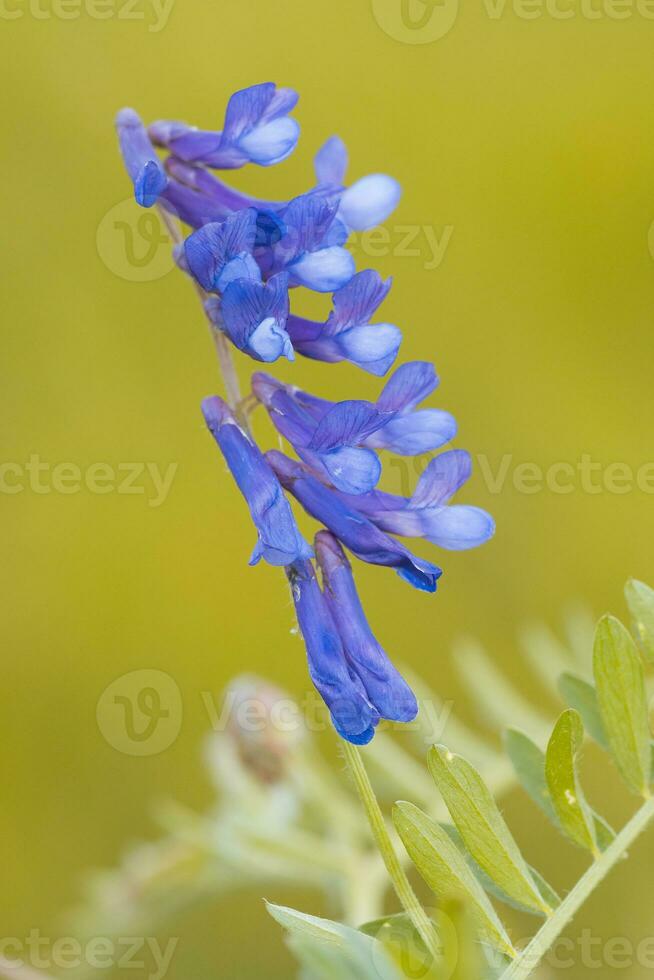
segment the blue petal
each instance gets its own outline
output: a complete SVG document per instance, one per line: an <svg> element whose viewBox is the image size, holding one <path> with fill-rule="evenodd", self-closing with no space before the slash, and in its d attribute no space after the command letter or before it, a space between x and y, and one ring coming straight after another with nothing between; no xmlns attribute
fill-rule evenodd
<svg viewBox="0 0 654 980"><path fill-rule="evenodd" d="M349 282L335 293L333 299L334 310L330 315L327 326L330 333L334 334L352 327L370 323L371 318L389 292L391 284L391 279L383 281L377 272L370 270L363 270L355 275Z"/></svg>
<svg viewBox="0 0 654 980"><path fill-rule="evenodd" d="M385 449L398 455L417 456L440 448L455 436L457 429L456 419L446 411L434 409L425 409L394 418L381 430L370 437L365 443L374 449Z"/></svg>
<svg viewBox="0 0 654 980"><path fill-rule="evenodd" d="M138 115L133 109L125 108L118 113L116 119L116 127L122 154L126 169L134 185L135 197L138 204L147 208L154 205L166 187L168 179L149 137L147 131Z"/></svg>
<svg viewBox="0 0 654 980"><path fill-rule="evenodd" d="M293 90L286 88L277 89L274 83L268 81L238 91L231 96L226 111L223 135L225 142L236 142L258 126L266 124L292 111L298 100L298 95Z"/></svg>
<svg viewBox="0 0 654 980"><path fill-rule="evenodd" d="M348 156L346 147L342 139L337 136L331 136L318 151L314 159L315 172L318 183L337 186L341 186L344 182L348 164Z"/></svg>
<svg viewBox="0 0 654 980"><path fill-rule="evenodd" d="M259 535L258 542L250 563L255 563L262 557L271 565L288 565L299 559L309 557L313 552L298 530L291 510L277 478L257 447L239 426L227 405L218 396L205 398L201 406L207 425L218 444L240 490L245 498Z"/></svg>
<svg viewBox="0 0 654 980"><path fill-rule="evenodd" d="M321 247L336 215L337 204L321 195L310 192L292 199L281 215L286 227L286 234L275 250L278 261L289 263L307 253Z"/></svg>
<svg viewBox="0 0 654 980"><path fill-rule="evenodd" d="M286 356L290 361L294 360L294 350L289 337L281 324L273 317L269 316L259 323L249 337L248 350L258 359L264 362L274 362L281 356Z"/></svg>
<svg viewBox="0 0 654 980"><path fill-rule="evenodd" d="M310 515L322 523L351 551L363 561L393 568L415 587L428 592L435 592L441 569L411 553L406 547L377 528L370 520L345 503L338 493L326 487L303 467L277 451L269 451L265 456L284 487L292 493Z"/></svg>
<svg viewBox="0 0 654 980"><path fill-rule="evenodd" d="M247 155L252 162L262 166L270 166L282 161L288 157L293 151L299 138L300 128L297 122L290 118L280 118L261 126L257 127L239 140L239 146Z"/></svg>
<svg viewBox="0 0 654 980"><path fill-rule="evenodd" d="M370 435L389 423L392 416L379 412L372 403L360 400L348 400L337 403L324 414L317 426L308 448L322 453L342 446L352 446L360 444Z"/></svg>
<svg viewBox="0 0 654 980"><path fill-rule="evenodd" d="M342 448L319 454L319 459L334 487L344 493L356 495L366 493L374 489L379 481L381 474L381 464L376 454L370 450L346 446Z"/></svg>
<svg viewBox="0 0 654 980"><path fill-rule="evenodd" d="M377 401L378 407L383 411L399 411L406 412L412 410L435 390L439 381L432 363L421 361L415 361L403 364L396 370L386 384Z"/></svg>
<svg viewBox="0 0 654 980"><path fill-rule="evenodd" d="M341 246L333 246L317 251L304 254L301 258L288 267L293 284L301 285L319 292L330 292L338 289L351 279L355 271L355 264L352 255Z"/></svg>
<svg viewBox="0 0 654 980"><path fill-rule="evenodd" d="M292 347L284 328L288 312L288 277L283 272L264 283L241 279L235 280L228 285L222 297L221 312L225 331L236 346L260 360L273 360L282 355L292 357Z"/></svg>
<svg viewBox="0 0 654 980"><path fill-rule="evenodd" d="M453 505L430 509L425 514L423 533L427 540L445 549L452 550L463 550L479 546L491 538L495 531L495 523L488 513L477 507L465 505Z"/></svg>
<svg viewBox="0 0 654 980"><path fill-rule="evenodd" d="M310 674L314 684L331 712L334 725L343 737L361 744L369 740L369 733L378 720L378 714L368 700L364 688L357 676L350 672L338 630L316 579L313 567L308 560L293 565L287 571L300 629L305 642Z"/></svg>
<svg viewBox="0 0 654 980"><path fill-rule="evenodd" d="M396 208L401 196L401 188L398 182L389 176L382 174L372 174L358 180L343 193L339 209L339 215L350 228L360 231L372 228L382 223Z"/></svg>
<svg viewBox="0 0 654 980"><path fill-rule="evenodd" d="M370 701L382 717L392 720L406 722L411 721L417 714L418 706L412 691L392 664L371 631L357 593L349 563L340 545L330 533L322 531L316 535L315 548L317 559L322 570L325 596L339 631L348 660L360 679Z"/></svg>
<svg viewBox="0 0 654 980"><path fill-rule="evenodd" d="M207 224L190 235L186 240L184 246L186 260L193 276L206 291L223 291L231 280L238 278L238 272L241 268L247 275L242 277L260 279L258 267L252 256L247 254L252 250L255 241L257 212L253 209L247 209L230 216L223 221ZM241 260L224 276L226 265L236 258Z"/></svg>
<svg viewBox="0 0 654 980"><path fill-rule="evenodd" d="M373 325L364 325L352 328L338 335L335 341L342 354L344 359L348 360L370 373L379 376L383 376L393 364L397 356L402 339L401 331L395 325L381 323Z"/></svg>
<svg viewBox="0 0 654 980"><path fill-rule="evenodd" d="M456 493L470 477L472 469L472 463L469 453L464 450L452 450L440 454L430 461L420 478L409 504L410 508L415 509L443 505Z"/></svg>

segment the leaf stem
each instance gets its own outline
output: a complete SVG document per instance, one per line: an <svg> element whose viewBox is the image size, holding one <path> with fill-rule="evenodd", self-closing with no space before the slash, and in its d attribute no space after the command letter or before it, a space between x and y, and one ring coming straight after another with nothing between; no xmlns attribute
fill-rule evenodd
<svg viewBox="0 0 654 980"><path fill-rule="evenodd" d="M649 798L588 869L530 942L502 974L499 980L521 980L529 976L572 918L590 895L624 854L629 847L654 817L654 798Z"/></svg>
<svg viewBox="0 0 654 980"><path fill-rule="evenodd" d="M437 952L436 938L433 926L417 897L400 862L388 832L386 824L367 773L359 750L352 744L343 740L345 758L351 771L377 845L400 902L429 951L435 956Z"/></svg>

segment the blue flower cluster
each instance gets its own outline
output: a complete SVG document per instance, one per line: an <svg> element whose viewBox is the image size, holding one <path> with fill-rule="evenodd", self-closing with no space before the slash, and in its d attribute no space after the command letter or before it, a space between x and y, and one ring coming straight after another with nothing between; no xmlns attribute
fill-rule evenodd
<svg viewBox="0 0 654 980"><path fill-rule="evenodd" d="M258 536L250 564L261 560L285 568L307 651L310 674L341 736L358 745L369 742L380 719L409 722L418 711L415 697L374 637L361 606L344 547L363 562L391 567L416 589L434 593L441 568L415 555L394 536L422 538L447 550L476 547L494 534L493 518L479 508L449 503L471 474L470 456L462 450L448 450L432 457L410 498L377 490L381 474L380 450L411 457L442 449L456 434L456 420L445 410L418 407L437 389L438 377L430 362L403 363L386 381L376 401L350 400L335 403L312 395L260 371L252 376L252 397L265 408L275 428L298 458L276 451L260 452L239 408L214 395L203 402L204 417L248 505ZM399 201L400 185L387 175L373 174L346 186L347 152L339 137L331 137L315 156L316 186L290 201L263 201L228 187L212 171L239 168L251 162L265 167L282 161L295 149L300 129L290 114L297 101L297 93L266 82L235 93L229 101L222 131L204 131L180 122L158 121L146 128L131 108L118 113L117 129L124 162L134 186L136 201L144 208L159 204L192 229L176 254L178 264L200 286L209 320L235 347L262 363L299 355L331 363L347 360L379 378L387 374L396 359L402 336L397 326L373 319L391 285L372 270L357 271L346 245L351 232L373 228L387 218ZM291 314L289 296L297 286L332 295L332 310L324 324ZM323 526L311 547L299 531L286 492ZM162 163L157 147L169 153Z"/></svg>

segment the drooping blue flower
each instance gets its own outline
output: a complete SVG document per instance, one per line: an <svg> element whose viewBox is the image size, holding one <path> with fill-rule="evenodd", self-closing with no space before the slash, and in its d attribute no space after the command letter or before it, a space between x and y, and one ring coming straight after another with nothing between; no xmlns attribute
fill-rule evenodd
<svg viewBox="0 0 654 980"><path fill-rule="evenodd" d="M289 504L275 475L258 448L247 433L243 431L230 409L217 395L205 399L201 405L206 423L215 439L240 490L245 498L258 533L258 540L249 563L255 564L263 557L270 565L284 566L312 556L312 550L298 529Z"/></svg>
<svg viewBox="0 0 654 980"><path fill-rule="evenodd" d="M277 243L267 252L258 256L264 276L282 270L288 271L291 285L303 286L319 292L331 292L339 289L351 279L356 271L353 257L343 246L347 239L347 230L336 217L337 202L319 194L310 192L293 199L279 215L285 227L285 232Z"/></svg>
<svg viewBox="0 0 654 980"><path fill-rule="evenodd" d="M350 565L339 543L333 535L326 531L319 531L315 539L316 558L322 573L324 595L338 629L348 662L361 681L368 698L382 718L402 722L411 721L417 715L418 707L414 694L391 662L372 632L365 616L355 585Z"/></svg>
<svg viewBox="0 0 654 980"><path fill-rule="evenodd" d="M187 238L184 244L185 255L189 271L206 292L223 292L231 282L237 279L251 279L259 282L261 278L259 268L252 254L255 245L257 212L253 209L246 209L228 216L224 221L206 224Z"/></svg>
<svg viewBox="0 0 654 980"><path fill-rule="evenodd" d="M342 191L339 202L338 216L348 229L362 231L375 227L384 222L397 206L401 196L401 187L395 179L387 175L378 173L365 176L348 187L344 187L348 161L347 150L343 141L337 136L332 136L319 150L314 160L316 176L319 186Z"/></svg>
<svg viewBox="0 0 654 980"><path fill-rule="evenodd" d="M374 405L362 400L352 400L335 403L317 421L305 410L289 388L268 375L258 372L252 378L254 393L266 408L278 432L290 442L300 457L321 477L343 492L350 494L366 493L376 487L381 474L381 464L375 452L362 446L371 433L387 423L392 416L380 413Z"/></svg>
<svg viewBox="0 0 654 980"><path fill-rule="evenodd" d="M308 513L330 530L346 547L362 560L371 563L395 568L397 574L416 588L425 591L434 592L442 570L435 565L414 555L403 545L382 531L365 516L347 504L337 492L325 486L302 465L293 461L280 452L275 450L266 452L266 457L284 487L292 493Z"/></svg>
<svg viewBox="0 0 654 980"><path fill-rule="evenodd" d="M270 82L255 85L237 92L229 99L222 132L204 131L180 122L157 121L148 128L154 142L165 147L178 158L188 163L200 163L216 169L235 169L251 162L265 167L281 162L295 149L299 135L299 124L288 115L296 105L299 96L290 88L279 88Z"/></svg>
<svg viewBox="0 0 654 980"><path fill-rule="evenodd" d="M299 627L305 642L310 675L314 684L330 711L335 728L342 737L355 744L367 744L372 738L380 716L369 701L362 683L356 673L349 667L343 646L342 639L324 595L319 586L312 563L308 561L298 561L286 569L295 606Z"/></svg>
<svg viewBox="0 0 654 980"><path fill-rule="evenodd" d="M288 314L288 277L284 272L272 277L265 283L250 279L235 279L227 284L218 308L219 314L213 322L225 332L237 347L259 361L273 362L283 355L290 360L294 360L294 351L285 327Z"/></svg>
<svg viewBox="0 0 654 980"><path fill-rule="evenodd" d="M402 338L400 328L388 323L371 323L373 315L388 293L391 283L390 279L384 282L376 271L365 270L358 273L333 296L333 310L324 324L305 319L294 315L289 316L287 330L297 352L310 358L331 363L347 360L374 375L381 376L386 373L396 358Z"/></svg>
<svg viewBox="0 0 654 980"><path fill-rule="evenodd" d="M452 505L448 502L471 476L471 457L465 450L450 450L433 458L423 472L411 497L400 496L376 490L362 495L341 495L344 502L364 515L383 531L405 537L422 537L434 544L448 550L464 550L478 546L489 540L494 534L495 524L491 516L480 508L469 505Z"/></svg>
<svg viewBox="0 0 654 980"><path fill-rule="evenodd" d="M132 108L124 108L118 112L116 119L116 129L125 166L134 186L135 197L138 204L146 208L153 207L168 184L166 174L140 118Z"/></svg>

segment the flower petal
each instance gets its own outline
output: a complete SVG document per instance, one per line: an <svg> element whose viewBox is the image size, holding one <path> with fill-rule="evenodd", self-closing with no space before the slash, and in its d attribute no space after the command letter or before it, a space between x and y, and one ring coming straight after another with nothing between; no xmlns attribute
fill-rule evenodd
<svg viewBox="0 0 654 980"><path fill-rule="evenodd" d="M314 159L315 174L319 184L342 186L344 182L348 164L348 156L345 144L341 138L335 135L328 139L318 151Z"/></svg>
<svg viewBox="0 0 654 980"><path fill-rule="evenodd" d="M372 228L382 223L397 207L402 193L400 184L390 176L382 174L372 174L362 178L346 189L341 198L339 213L343 221L352 229L362 231Z"/></svg>
<svg viewBox="0 0 654 980"><path fill-rule="evenodd" d="M338 289L342 286L354 275L355 269L354 259L348 251L339 246L333 246L321 250L304 254L300 259L292 263L289 268L292 284L304 286L318 292L330 292Z"/></svg>
<svg viewBox="0 0 654 980"><path fill-rule="evenodd" d="M470 477L472 470L472 462L469 453L464 450L452 450L440 454L430 461L420 478L408 506L413 510L422 508L443 505L459 490Z"/></svg>
<svg viewBox="0 0 654 980"><path fill-rule="evenodd" d="M136 200L139 205L146 208L152 207L166 187L168 179L149 137L146 129L137 113L132 108L124 108L116 116L116 127L123 159L128 173L133 182Z"/></svg>
<svg viewBox="0 0 654 980"><path fill-rule="evenodd" d="M496 530L493 518L481 508L467 505L452 505L438 508L430 508L424 512L423 533L426 539L442 548L450 550L463 550L479 546L491 538Z"/></svg>
<svg viewBox="0 0 654 980"><path fill-rule="evenodd" d="M396 411L407 412L413 409L437 388L439 381L432 363L423 361L415 361L403 364L396 370L386 384L377 401L378 406L381 411Z"/></svg>
<svg viewBox="0 0 654 980"><path fill-rule="evenodd" d="M394 418L381 430L370 437L365 443L372 448L385 449L398 455L415 456L430 452L444 445L455 436L457 429L456 421L450 413L436 409L425 409Z"/></svg>

